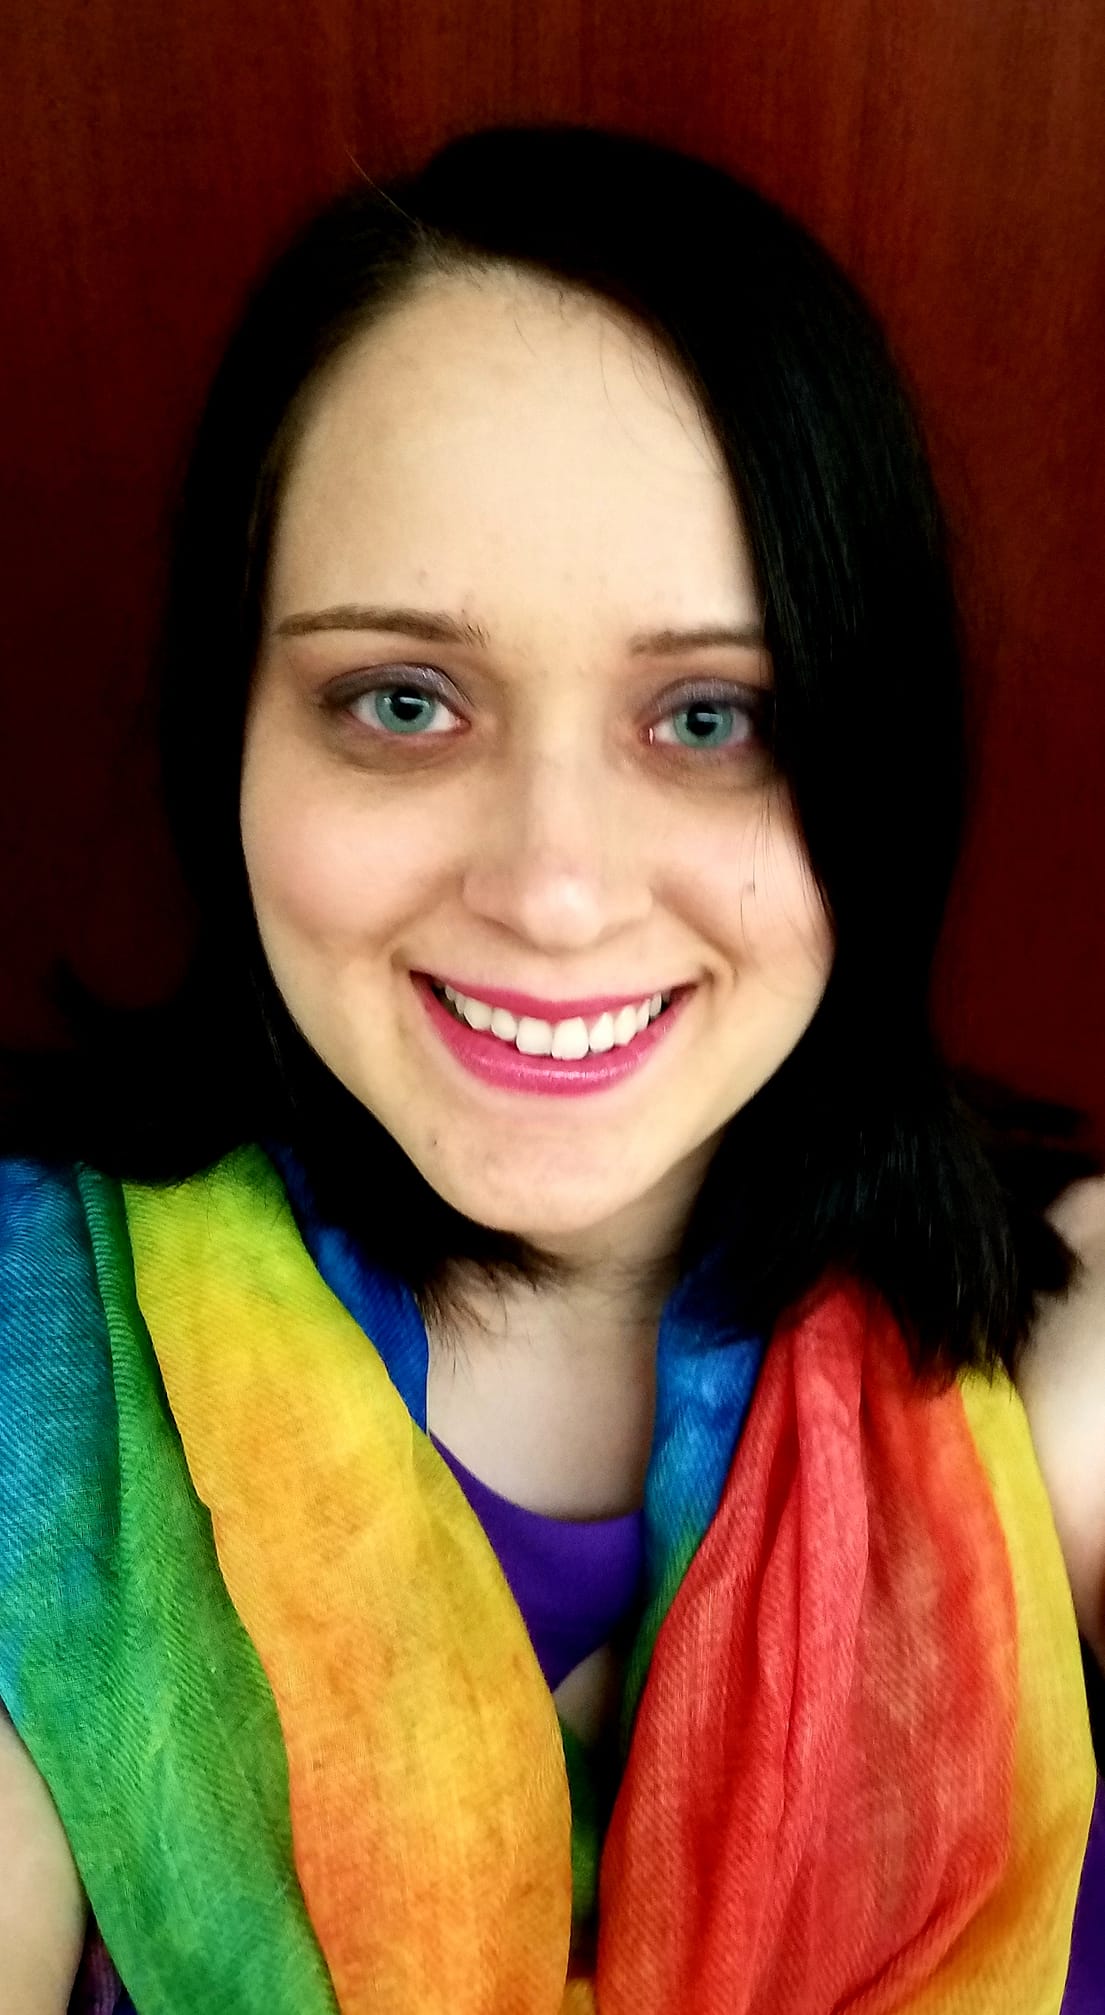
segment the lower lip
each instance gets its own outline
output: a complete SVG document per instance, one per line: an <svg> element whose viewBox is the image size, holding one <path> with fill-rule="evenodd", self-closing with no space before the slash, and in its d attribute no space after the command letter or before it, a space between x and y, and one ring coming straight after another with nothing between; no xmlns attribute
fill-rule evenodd
<svg viewBox="0 0 1105 2015"><path fill-rule="evenodd" d="M472 1029L439 1000L425 975L413 974L413 980L432 1024L456 1059L469 1073L496 1087L518 1093L564 1096L600 1091L619 1084L637 1072L656 1052L679 1018L693 988L675 992L667 1009L625 1046L573 1060L526 1056L498 1037Z"/></svg>

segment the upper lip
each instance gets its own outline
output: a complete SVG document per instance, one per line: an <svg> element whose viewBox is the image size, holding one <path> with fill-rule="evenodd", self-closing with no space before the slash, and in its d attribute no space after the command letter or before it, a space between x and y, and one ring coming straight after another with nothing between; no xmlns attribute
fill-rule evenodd
<svg viewBox="0 0 1105 2015"><path fill-rule="evenodd" d="M477 999L494 1008L503 1008L519 1018L525 1016L553 1023L576 1018L589 1020L606 1012L614 1013L627 1006L635 1006L661 992L666 999L675 989L667 986L645 987L635 992L563 1001L544 1000L516 991L469 984L439 973L429 973L425 976L440 986L447 986L466 997Z"/></svg>

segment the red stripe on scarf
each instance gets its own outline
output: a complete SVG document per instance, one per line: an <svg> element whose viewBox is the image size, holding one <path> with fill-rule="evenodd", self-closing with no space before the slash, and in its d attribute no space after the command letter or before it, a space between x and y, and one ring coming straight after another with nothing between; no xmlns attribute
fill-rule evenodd
<svg viewBox="0 0 1105 2015"><path fill-rule="evenodd" d="M896 1326L858 1290L846 1285L826 1293L773 1338L721 1505L661 1630L602 1864L597 1998L604 2015L639 2015L643 2007L712 2015L803 2015L813 2008L878 2015L927 1980L1004 1871L1008 1851L1018 1707L1016 1605L1003 1532L957 1388L919 1389Z"/></svg>

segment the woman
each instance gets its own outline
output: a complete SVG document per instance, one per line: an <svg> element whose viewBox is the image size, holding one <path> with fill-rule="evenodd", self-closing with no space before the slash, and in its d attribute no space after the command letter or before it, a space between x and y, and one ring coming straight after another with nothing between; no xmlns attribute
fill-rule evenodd
<svg viewBox="0 0 1105 2015"><path fill-rule="evenodd" d="M389 191L359 190L317 219L263 283L225 357L199 437L180 525L160 719L168 806L201 924L181 999L99 1045L97 1088L69 1088L5 1172L1 1687L16 1733L0 1796L37 1814L10 1945L26 2011L64 2006L89 1904L137 2010L603 2010L1058 2009L1095 1782L1071 1598L1025 1423L1007 1378L1039 1290L1066 1280L1066 1249L1039 1227L1022 1263L1006 1197L935 1056L925 1008L929 967L958 843L963 761L954 606L924 454L876 328L831 261L772 206L704 164L612 135L536 130L475 135Z"/></svg>

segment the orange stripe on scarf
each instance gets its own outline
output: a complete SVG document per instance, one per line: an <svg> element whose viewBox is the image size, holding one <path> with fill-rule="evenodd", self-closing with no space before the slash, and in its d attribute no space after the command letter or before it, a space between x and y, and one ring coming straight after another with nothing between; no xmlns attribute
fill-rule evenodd
<svg viewBox="0 0 1105 2015"><path fill-rule="evenodd" d="M567 1964L571 1907L570 1806L559 1724L526 1630L488 1541L444 1462L413 1423L371 1344L320 1278L299 1240L280 1186L265 1163L255 1173L266 1207L239 1208L228 1184L222 1211L213 1214L199 1184L173 1192L173 1249L160 1249L143 1233L150 1193L126 1191L138 1290L197 1492L211 1510L220 1570L272 1688L286 1747L296 1872L344 2015L511 2015L559 2005Z"/></svg>

